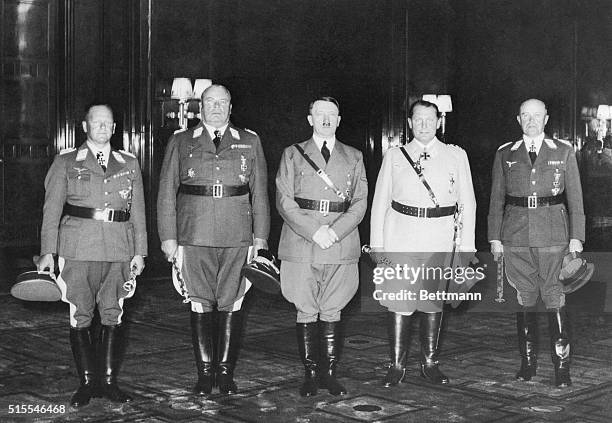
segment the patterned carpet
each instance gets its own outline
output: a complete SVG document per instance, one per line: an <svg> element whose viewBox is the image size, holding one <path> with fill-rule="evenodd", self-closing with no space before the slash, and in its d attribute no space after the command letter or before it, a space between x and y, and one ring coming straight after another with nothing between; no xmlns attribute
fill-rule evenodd
<svg viewBox="0 0 612 423"><path fill-rule="evenodd" d="M137 294L126 303L127 337L129 341L120 376L120 386L134 395L135 401L118 406L102 399L96 399L78 411L69 406L70 397L78 383L68 340L68 306L62 303L26 303L15 299L8 294L14 276L5 272L0 284L0 422L11 422L376 422L608 422L612 420L612 314L596 309L585 311L583 307L573 314L574 335L572 372L573 386L563 390L552 387L553 369L550 361L546 318L540 316L540 350L538 374L531 382L518 382L513 379L519 363L516 347L515 319L513 313L473 312L467 306L446 313L446 326L442 340L441 369L452 379L449 386L436 386L425 383L418 373L416 338L412 341L405 383L391 389L380 386L388 359L384 312L363 307L365 300L357 296L344 313L346 339L338 373L349 392L345 397L333 397L323 390L313 398L301 398L298 393L303 374L296 347L293 307L280 297L250 292L245 302L246 324L236 374L239 393L231 396L215 394L203 400L190 395L196 376L190 337L188 305L182 304L163 269L152 269L139 282ZM589 290L599 297L606 286L592 281Z"/></svg>

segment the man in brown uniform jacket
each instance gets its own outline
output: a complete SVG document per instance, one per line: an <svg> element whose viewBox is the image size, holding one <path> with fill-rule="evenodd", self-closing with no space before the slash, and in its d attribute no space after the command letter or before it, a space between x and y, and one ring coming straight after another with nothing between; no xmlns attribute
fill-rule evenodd
<svg viewBox="0 0 612 423"><path fill-rule="evenodd" d="M270 219L267 185L267 168L260 139L254 132L237 128L229 122L231 110L231 95L223 85L211 85L202 94L202 122L190 129L176 134L170 139L162 167L158 199L158 227L163 251L170 261L175 260L175 267L180 267L180 292L191 305L191 319L192 339L198 372L198 381L193 391L198 395L208 395L216 384L221 393L230 394L238 392L232 376L237 357L241 326L240 306L245 292L245 281L240 276L241 268L247 259L248 248L252 245L256 255L259 249L267 249ZM218 312L216 322L213 316L215 307ZM218 333L218 340L213 339L213 333Z"/></svg>
<svg viewBox="0 0 612 423"><path fill-rule="evenodd" d="M103 396L115 402L126 402L132 399L118 388L116 382L121 344L120 328L124 299L132 296L135 290L134 277L142 272L147 251L147 241L143 185L138 161L132 153L111 150L110 140L115 128L112 110L107 104L92 103L82 124L88 140L77 149L63 150L55 159L45 179L46 192L41 233L41 257L38 263L39 270L54 269L54 254L58 254L60 274L56 281L62 292L62 300L70 304L70 341L81 385L70 401L76 407L88 404L92 396ZM94 361L94 345L90 328L97 303L102 325L98 345L99 366ZM98 391L98 372L102 373Z"/></svg>
<svg viewBox="0 0 612 423"><path fill-rule="evenodd" d="M336 368L339 358L341 339L339 328L341 311L352 298L358 287L358 262L360 255L360 240L357 227L363 218L367 207L367 181L361 152L338 141L334 135L340 121L338 101L331 97L321 97L310 104L308 120L313 129L313 136L308 140L286 148L282 156L276 179L276 205L284 221L279 247L279 258L283 260L281 267L281 286L284 297L294 304L297 310L297 333L300 356L305 368L305 379L300 391L301 396L316 395L318 386L327 388L332 395L346 394L346 390L336 379ZM299 147L328 176L335 189L325 182L300 152ZM319 335L321 331L323 351L319 358Z"/></svg>
<svg viewBox="0 0 612 423"><path fill-rule="evenodd" d="M555 371L555 383L559 388L571 385L569 370L570 358L570 343L565 298L559 278L563 257L568 252L581 252L585 234L585 220L580 177L573 147L568 143L546 137L543 131L548 119L545 103L536 99L529 99L522 103L517 119L523 130L523 136L520 140L502 145L496 153L492 175L492 188L488 220L488 237L491 244L491 250L496 259L502 254L505 258L506 274L509 282L517 291L518 302L524 309L517 314L517 324L521 367L516 376L518 380L528 381L536 374L537 324L534 309L540 295L548 311L551 340L551 353Z"/></svg>

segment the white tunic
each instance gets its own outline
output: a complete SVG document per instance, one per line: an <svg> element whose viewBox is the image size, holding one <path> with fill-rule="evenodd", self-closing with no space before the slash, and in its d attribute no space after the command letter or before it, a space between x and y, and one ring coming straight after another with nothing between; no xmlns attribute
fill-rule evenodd
<svg viewBox="0 0 612 423"><path fill-rule="evenodd" d="M454 230L454 217L422 218L402 214L390 208L392 200L410 206L424 208L436 207L427 190L399 148L389 149L384 157L377 181L372 207L370 245L374 248L382 248L386 251L403 252L437 252L452 251ZM435 138L426 146L430 158L420 160L424 176L434 192L440 207L451 206L458 204L463 207L462 220L462 229L460 233L460 251L475 251L475 220L476 204L469 163L466 152L458 146L445 144ZM413 141L404 147L415 163L424 149Z"/></svg>

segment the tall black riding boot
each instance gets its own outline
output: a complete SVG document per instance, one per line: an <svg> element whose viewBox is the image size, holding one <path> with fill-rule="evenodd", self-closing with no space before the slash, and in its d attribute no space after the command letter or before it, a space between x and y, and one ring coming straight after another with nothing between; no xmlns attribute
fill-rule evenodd
<svg viewBox="0 0 612 423"><path fill-rule="evenodd" d="M196 395L203 396L211 393L215 380L215 365L213 345L213 315L211 312L205 313L198 313L191 311L191 318L192 340L198 374L198 380L193 390Z"/></svg>
<svg viewBox="0 0 612 423"><path fill-rule="evenodd" d="M100 347L101 373L102 377L100 390L101 396L107 398L113 402L122 403L132 401L132 397L119 389L117 385L117 376L120 364L120 357L123 347L123 342L120 325L102 325L100 335Z"/></svg>
<svg viewBox="0 0 612 423"><path fill-rule="evenodd" d="M560 388L569 387L572 383L570 376L570 358L571 348L570 343L569 322L566 308L562 307L557 309L549 310L549 326L551 345L551 355L555 373L555 385Z"/></svg>
<svg viewBox="0 0 612 423"><path fill-rule="evenodd" d="M304 382L300 388L299 392L301 396L306 397L317 395L317 383L319 375L318 363L319 357L319 351L318 322L310 323L296 323L296 329L297 341L300 358L304 366L305 370Z"/></svg>
<svg viewBox="0 0 612 423"><path fill-rule="evenodd" d="M447 376L442 373L439 369L437 360L439 353L439 339L442 320L442 312L436 313L422 313L420 325L421 362L421 375L427 380L432 383L439 384L448 384L449 380Z"/></svg>
<svg viewBox="0 0 612 423"><path fill-rule="evenodd" d="M397 313L389 312L387 318L387 326L391 351L391 356L392 362L383 381L385 387L395 386L402 381L405 375L405 367L408 347L411 316Z"/></svg>
<svg viewBox="0 0 612 423"><path fill-rule="evenodd" d="M347 393L347 389L336 380L336 370L340 357L340 351L342 344L342 336L340 332L340 322L328 322L320 321L323 351L321 357L320 387L328 389L329 393L335 396L339 395L343 395Z"/></svg>
<svg viewBox="0 0 612 423"><path fill-rule="evenodd" d="M534 312L523 311L516 314L517 322L518 345L521 358L521 366L516 375L516 379L522 381L530 381L532 377L536 375L537 363L537 314Z"/></svg>
<svg viewBox="0 0 612 423"><path fill-rule="evenodd" d="M218 357L217 382L220 392L224 394L233 394L237 392L237 387L233 379L233 373L237 359L241 333L241 315L239 311L233 312L218 312Z"/></svg>
<svg viewBox="0 0 612 423"><path fill-rule="evenodd" d="M88 404L90 400L94 395L95 387L95 354L90 331L90 327L82 328L76 328L70 327L70 339L71 347L76 365L77 370L80 380L80 386L71 398L71 405L74 407L80 407Z"/></svg>

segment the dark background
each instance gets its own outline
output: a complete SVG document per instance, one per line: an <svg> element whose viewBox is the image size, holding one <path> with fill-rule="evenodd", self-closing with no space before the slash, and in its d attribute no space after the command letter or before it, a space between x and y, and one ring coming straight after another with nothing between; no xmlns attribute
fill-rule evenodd
<svg viewBox="0 0 612 423"><path fill-rule="evenodd" d="M282 149L311 135L306 119L308 103L317 95L332 95L340 101L342 121L337 138L365 152L371 189L375 182L383 142L405 139L405 109L415 99L425 93L452 94L453 112L448 115L446 141L466 148L470 158L478 204L478 247L486 248L486 220L491 161L498 146L521 136L516 120L517 108L525 98L538 97L547 103L550 116L547 132L572 141L584 136L584 125L579 116L581 107L612 103L612 63L612 2L607 0L275 0L123 0L2 0L2 60L0 141L2 145L1 214L0 241L5 248L36 246L42 213L43 179L52 157L59 149L79 145L84 139L80 126L84 106L94 98L109 99L115 108L118 127L113 143L118 149L127 143L141 161L146 185L151 256L158 254L159 243L155 223L155 204L159 169L166 142L177 122L162 118L162 111L175 110L176 106L168 97L172 77L209 78L228 86L233 95L233 123L256 131L261 135L269 167L270 196L274 200L274 178ZM272 244L278 240L281 221L274 210ZM365 243L368 234L367 217L361 227Z"/></svg>

